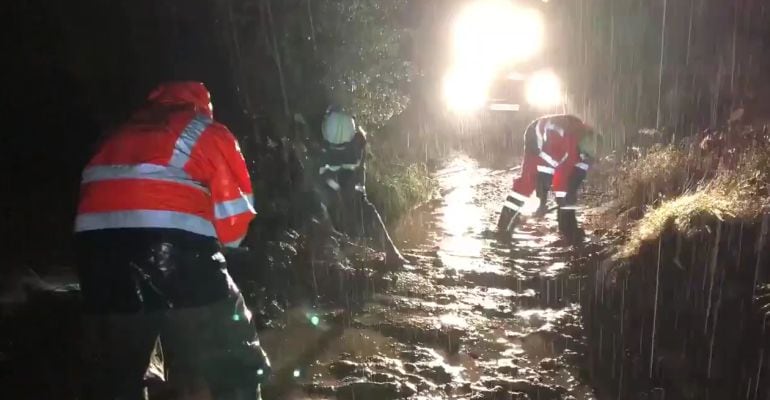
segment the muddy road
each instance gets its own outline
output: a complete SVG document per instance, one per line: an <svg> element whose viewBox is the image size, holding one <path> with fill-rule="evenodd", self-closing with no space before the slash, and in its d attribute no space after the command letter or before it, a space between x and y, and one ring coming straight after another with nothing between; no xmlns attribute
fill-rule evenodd
<svg viewBox="0 0 770 400"><path fill-rule="evenodd" d="M266 332L262 338L273 359L279 385L266 388L266 394L282 398L397 399L590 399L595 398L581 371L586 350L582 327L580 301L586 278L571 267L576 257L586 256L599 247L591 243L577 248L559 246L553 214L542 220L530 219L518 228L511 243L498 242L490 230L495 225L500 202L509 189L513 171L488 169L466 156L457 156L436 174L442 193L441 200L413 212L401 222L393 234L415 262L403 270L389 275L387 289L375 294L360 311L344 318L332 310L297 309L291 313L286 330Z"/></svg>

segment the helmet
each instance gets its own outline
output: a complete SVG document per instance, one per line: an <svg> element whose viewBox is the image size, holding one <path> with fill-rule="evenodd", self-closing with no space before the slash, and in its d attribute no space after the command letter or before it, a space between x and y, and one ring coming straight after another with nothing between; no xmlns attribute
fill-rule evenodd
<svg viewBox="0 0 770 400"><path fill-rule="evenodd" d="M322 123L322 134L324 139L331 144L342 144L350 142L353 139L356 132L355 120L350 115L337 111L331 111L326 114Z"/></svg>

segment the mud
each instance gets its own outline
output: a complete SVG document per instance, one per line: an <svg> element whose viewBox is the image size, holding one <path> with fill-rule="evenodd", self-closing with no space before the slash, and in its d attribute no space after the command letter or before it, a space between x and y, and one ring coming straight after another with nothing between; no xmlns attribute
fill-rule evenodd
<svg viewBox="0 0 770 400"><path fill-rule="evenodd" d="M347 239L287 230L252 237L251 251L229 255L230 269L254 311L263 345L272 359L274 375L263 391L264 399L471 399L478 400L519 399L593 399L593 390L586 382L586 340L580 316L588 287L584 273L575 261L592 257L602 246L589 242L579 247L560 246L552 215L544 220L528 220L518 228L512 241L498 241L488 229L494 227L501 202L510 187L513 171L485 168L467 157L459 156L436 174L441 186L442 198L411 213L392 233L412 263L397 272L383 270L376 254ZM76 289L14 300L14 311L0 319L0 382L14 398L74 399L78 383L79 301ZM162 383L151 387L151 393L162 393ZM9 293L29 293L20 288Z"/></svg>
<svg viewBox="0 0 770 400"><path fill-rule="evenodd" d="M459 156L437 173L443 198L412 213L392 232L413 263L402 270L384 275L384 282L356 313L342 312L343 317L331 320L331 310L323 308L295 309L282 330L265 331L261 340L270 351L278 373L273 385L265 388L265 398L392 399L594 399L592 388L586 384L583 366L586 343L582 327L580 302L586 288L584 275L571 269L573 259L598 251L599 245L589 243L576 249L559 245L553 216L523 223L510 242L497 241L488 229L494 227L501 200L509 189L513 171L485 169L471 159ZM320 316L318 327L309 322L312 315Z"/></svg>

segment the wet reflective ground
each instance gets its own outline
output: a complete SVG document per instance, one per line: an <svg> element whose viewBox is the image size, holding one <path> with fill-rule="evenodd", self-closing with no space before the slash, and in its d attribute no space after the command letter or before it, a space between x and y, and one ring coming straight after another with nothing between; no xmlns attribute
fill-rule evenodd
<svg viewBox="0 0 770 400"><path fill-rule="evenodd" d="M554 214L543 220L530 219L519 227L510 244L499 242L489 230L495 225L502 199L509 190L513 171L482 168L476 161L459 155L436 175L440 182L443 199L410 214L394 232L405 252L415 260L412 265L388 277L387 289L374 295L361 312L348 316L336 316L331 312L319 312L319 320L308 323L309 311L295 310L294 328L278 333L269 331L263 339L275 362L279 381L283 380L290 389L280 391L280 398L395 399L592 399L592 390L580 377L580 365L585 351L579 302L584 281L581 275L570 271L571 256L589 251L590 245L577 249L559 246Z"/></svg>

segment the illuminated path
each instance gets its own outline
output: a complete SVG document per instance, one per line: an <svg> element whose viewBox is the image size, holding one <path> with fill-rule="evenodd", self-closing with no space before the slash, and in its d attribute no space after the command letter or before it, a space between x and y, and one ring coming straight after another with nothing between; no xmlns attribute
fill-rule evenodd
<svg viewBox="0 0 770 400"><path fill-rule="evenodd" d="M288 398L396 399L401 397L419 399L591 399L591 389L581 382L578 366L585 351L579 305L582 277L569 273L569 257L573 250L556 246L555 220L525 222L515 233L513 244L499 244L487 230L495 225L501 202L510 185L513 172L481 168L474 160L459 156L437 173L443 196L439 204L412 213L394 232L406 252L418 261L392 276L386 293L377 294L362 313L338 328L336 336L326 344L312 363L297 369L296 389ZM330 329L323 321L316 331Z"/></svg>

